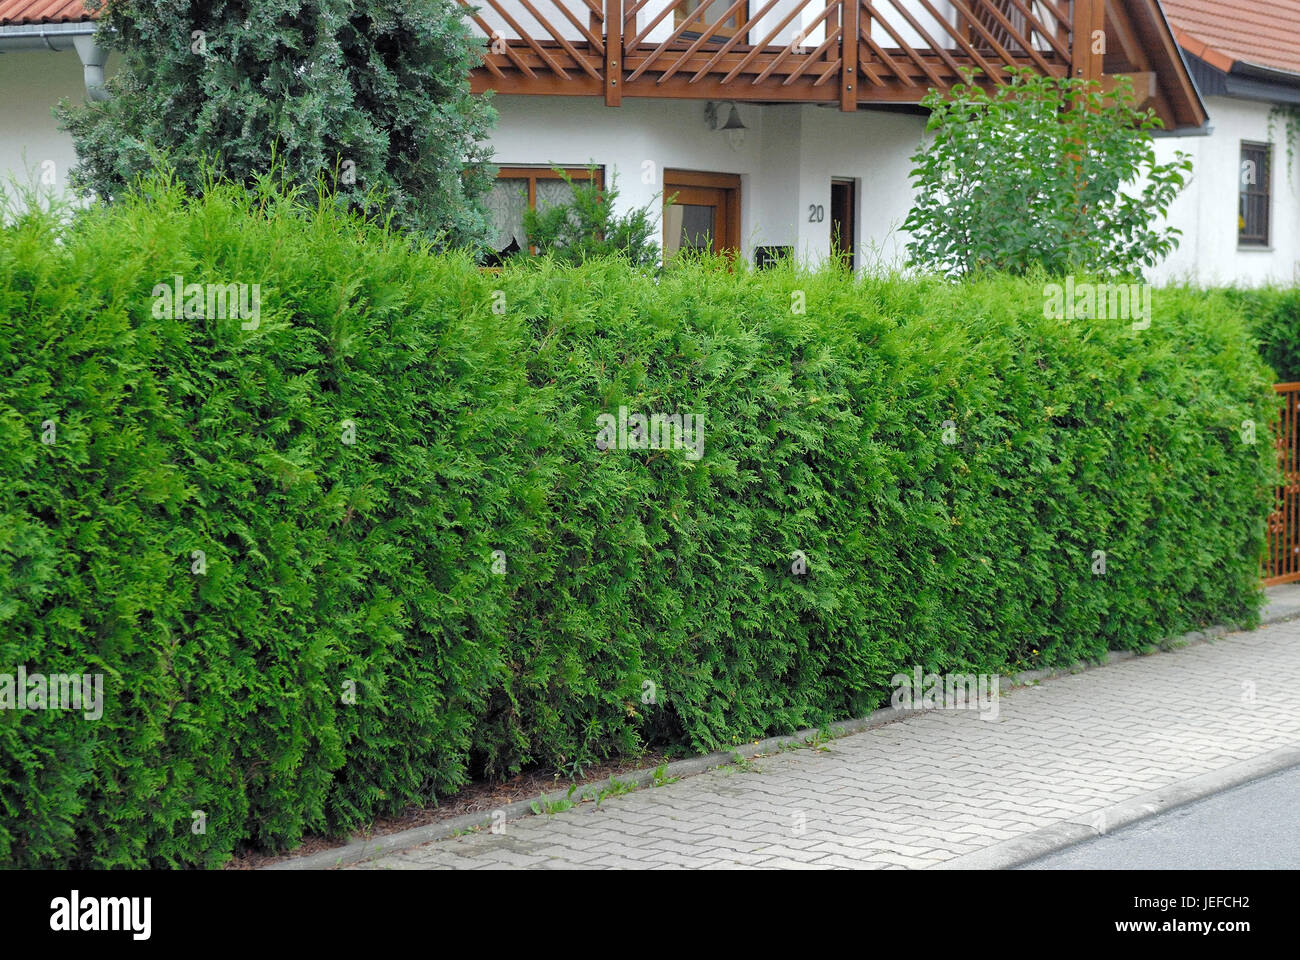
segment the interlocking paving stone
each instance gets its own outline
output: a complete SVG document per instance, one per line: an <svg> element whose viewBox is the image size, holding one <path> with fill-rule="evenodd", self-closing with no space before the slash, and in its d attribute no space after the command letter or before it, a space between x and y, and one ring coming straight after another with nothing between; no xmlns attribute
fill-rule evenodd
<svg viewBox="0 0 1300 960"><path fill-rule="evenodd" d="M485 831L441 840L354 865L362 869L764 868L924 868L1300 742L1300 621L1290 621L1157 655L1133 659L1002 693L997 720L985 720L972 710L938 710L827 742L828 750L796 750L756 759L749 771L717 770L570 810L508 822L500 835Z"/></svg>

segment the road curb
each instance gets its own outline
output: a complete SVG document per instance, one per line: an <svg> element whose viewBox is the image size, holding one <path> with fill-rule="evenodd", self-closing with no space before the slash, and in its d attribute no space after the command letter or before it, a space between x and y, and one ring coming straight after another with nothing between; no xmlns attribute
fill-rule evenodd
<svg viewBox="0 0 1300 960"><path fill-rule="evenodd" d="M305 856L287 858L260 868L266 870L321 870L350 865L492 825L495 814L507 821L533 815L532 804L593 800L612 786L609 778L580 786L571 796L567 788L546 793L534 800L516 801L489 812L474 813L378 837L357 839L338 847ZM1070 820L939 865L932 869L995 869L1017 865L1099 835L1091 823ZM799 747L823 732L812 728L666 764L663 776L678 779L733 764L737 754L746 759ZM883 707L864 717L831 723L826 731L833 739L862 732L927 711L920 709ZM1069 667L1023 672L1010 677L1012 688L1072 675L1135 658L1140 655L1131 651L1110 651L1104 661L1093 663L1082 662ZM1161 653L1169 653L1234 632L1232 627L1214 626L1165 641L1160 646ZM1159 801L1142 798L1103 810L1105 828L1111 830L1153 813L1144 813L1122 820L1131 803L1139 810ZM1261 617L1261 626L1300 617L1300 602L1272 604L1274 611ZM657 768L643 768L612 779L641 788L653 784ZM1157 812L1209 795L1204 791L1152 811ZM990 866L979 866L971 859L989 854ZM1219 791L1246 781L1240 779L1220 785ZM1182 785L1177 784L1149 796L1155 798ZM1273 771L1269 769L1246 778L1255 779ZM1300 763L1300 748L1296 748L1295 763ZM1255 763L1250 760L1224 770ZM970 860L971 867L960 866Z"/></svg>
<svg viewBox="0 0 1300 960"><path fill-rule="evenodd" d="M1104 835L1129 825L1262 778L1300 765L1300 746L1279 748L1254 758L1188 780L1176 782L1158 790L1111 806L1066 820L933 866L931 870L1000 870L1026 865L1043 857Z"/></svg>

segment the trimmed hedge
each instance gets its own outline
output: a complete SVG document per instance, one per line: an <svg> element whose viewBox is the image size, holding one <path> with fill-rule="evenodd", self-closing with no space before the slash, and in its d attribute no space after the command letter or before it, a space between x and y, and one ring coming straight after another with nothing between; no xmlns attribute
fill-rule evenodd
<svg viewBox="0 0 1300 960"><path fill-rule="evenodd" d="M1232 291L1232 296L1242 309L1259 341L1259 349L1265 361L1275 372L1279 382L1294 382L1300 379L1300 288L1266 287Z"/></svg>
<svg viewBox="0 0 1300 960"><path fill-rule="evenodd" d="M569 768L656 742L702 750L864 712L887 700L891 675L912 670L983 672L1100 658L1108 648L1141 649L1200 624L1255 621L1273 466L1268 442L1244 443L1244 421L1267 437L1270 377L1240 319L1222 295L1157 291L1149 330L1121 321L1044 319L1042 282L994 279L966 285L781 268L756 274L708 260L645 276L611 260L573 268L527 261L494 275L318 207L218 190L194 202L158 181L140 195L83 215L70 230L35 212L0 232L0 671L103 672L106 698L100 721L56 711L0 711L0 862L21 865L218 865L244 845L291 846L309 830L344 830L459 788L471 774L501 775L535 763ZM704 454L597 447L597 417L619 411L705 416ZM154 286L183 282L260 284L259 320L155 317ZM41 442L46 420L57 423L56 443Z"/></svg>

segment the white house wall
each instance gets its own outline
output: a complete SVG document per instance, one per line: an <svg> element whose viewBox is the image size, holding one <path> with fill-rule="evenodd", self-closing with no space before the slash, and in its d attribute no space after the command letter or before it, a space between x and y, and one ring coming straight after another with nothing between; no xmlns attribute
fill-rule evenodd
<svg viewBox="0 0 1300 960"><path fill-rule="evenodd" d="M1180 247L1152 275L1159 282L1196 278L1203 284L1259 285L1271 282L1292 284L1300 280L1300 150L1288 170L1284 122L1276 123L1270 135L1268 104L1221 97L1208 97L1206 103L1213 128L1211 136L1163 138L1157 141L1157 155L1161 162L1171 161L1178 150L1191 154L1194 166L1191 183L1170 208L1168 222L1183 231ZM1237 240L1241 142L1272 143L1272 167L1270 225L1271 239L1269 249L1239 247Z"/></svg>
<svg viewBox="0 0 1300 960"><path fill-rule="evenodd" d="M815 0L778 0L771 10L757 21L754 29L749 32L748 43L760 44L766 39L770 44L781 45L792 44L815 47L825 39L824 22L812 31L806 28L824 7ZM726 10L730 4L725 0L715 0L714 6L720 13ZM757 13L765 4L756 1L750 4L750 13Z"/></svg>
<svg viewBox="0 0 1300 960"><path fill-rule="evenodd" d="M625 211L651 203L662 193L664 168L740 175L742 253L749 259L757 245L792 246L801 257L816 263L830 252L830 199L832 178L853 179L857 184L858 249L870 251L868 258L897 263L906 240L899 229L910 207L909 158L922 137L923 120L916 116L868 111L851 113L813 105L737 106L746 129L743 141L733 148L729 134L710 130L704 120L705 101L625 99L621 107L611 108L592 98L497 96L493 101L501 117L491 139L497 164L601 165L618 183L620 207ZM809 223L809 207L821 205L825 216L820 222Z"/></svg>
<svg viewBox="0 0 1300 960"><path fill-rule="evenodd" d="M833 108L806 107L803 135L804 148L800 175L803 236L799 245L801 255L816 262L830 253L829 214L826 223L814 226L806 222L809 204L824 204L829 212L831 179L848 179L856 181L857 208L856 212L858 263L902 267L907 238L901 228L911 208L914 194L910 181L911 157L923 138L924 119L915 115L869 111L845 113Z"/></svg>
<svg viewBox="0 0 1300 960"><path fill-rule="evenodd" d="M67 174L77 158L70 137L58 129L50 111L63 96L76 104L82 103L86 97L81 60L75 51L55 52L39 51L0 53L0 176L15 178L23 184L41 184L41 178L52 172L55 188L61 190L67 186Z"/></svg>
<svg viewBox="0 0 1300 960"><path fill-rule="evenodd" d="M740 174L741 178L742 246L746 258L760 245L789 246L812 261L826 257L830 248L829 218L831 178L856 179L860 249L878 247L896 259L902 239L897 233L910 205L906 161L921 136L922 122L918 117L863 111L846 115L837 109L804 104L737 107L747 128L743 142L733 149L728 133L709 130L704 119L705 101L627 98L621 107L611 109L595 98L497 96L492 99L501 117L491 139L497 163L580 166L594 161L618 178L623 209L641 206L661 193L664 168ZM59 130L50 110L61 96L81 104L85 96L81 63L74 51L0 53L0 172L27 181L29 174L38 182L47 162L52 162L56 189L64 189L76 157L70 136ZM811 205L822 205L827 216L820 224L807 222Z"/></svg>

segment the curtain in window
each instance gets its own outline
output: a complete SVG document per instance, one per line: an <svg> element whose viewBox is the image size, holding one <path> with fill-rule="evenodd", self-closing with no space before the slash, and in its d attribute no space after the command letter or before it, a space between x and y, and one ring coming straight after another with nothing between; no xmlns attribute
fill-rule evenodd
<svg viewBox="0 0 1300 960"><path fill-rule="evenodd" d="M523 225L524 212L528 209L528 180L521 179L497 179L486 196L486 205L489 211L495 233L494 249L499 252L511 246L512 240L521 249L526 249L527 241Z"/></svg>
<svg viewBox="0 0 1300 960"><path fill-rule="evenodd" d="M566 181L559 179L539 179L536 184L536 206L539 212L556 205L565 205L573 200L573 189Z"/></svg>

